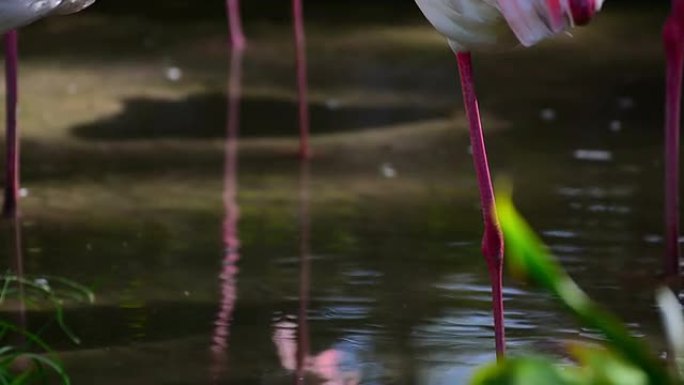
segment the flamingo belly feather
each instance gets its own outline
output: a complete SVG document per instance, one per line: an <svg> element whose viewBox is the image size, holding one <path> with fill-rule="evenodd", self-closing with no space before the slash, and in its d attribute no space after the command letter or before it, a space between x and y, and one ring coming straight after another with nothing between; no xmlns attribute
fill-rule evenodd
<svg viewBox="0 0 684 385"><path fill-rule="evenodd" d="M530 46L559 33L573 26L573 0L415 0L418 6L426 17L440 33L446 36L452 49L457 52L507 47L520 43L524 46ZM593 7L597 10L601 7L602 0L596 0Z"/></svg>
<svg viewBox="0 0 684 385"><path fill-rule="evenodd" d="M0 34L4 32L27 25L39 19L52 15L60 15L74 13L79 11L91 5L96 0L0 0Z"/></svg>

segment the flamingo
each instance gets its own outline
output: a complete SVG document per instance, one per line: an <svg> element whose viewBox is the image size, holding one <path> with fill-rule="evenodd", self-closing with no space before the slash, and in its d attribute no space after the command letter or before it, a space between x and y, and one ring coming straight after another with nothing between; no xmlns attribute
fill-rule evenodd
<svg viewBox="0 0 684 385"><path fill-rule="evenodd" d="M0 3L0 33L4 33L6 93L6 164L5 187L5 198L3 206L3 215L7 217L17 216L17 203L19 187L19 139L17 129L17 108L18 86L17 81L18 59L18 34L16 29L29 24L39 19L53 15L64 15L77 12L93 4L95 0L5 0Z"/></svg>
<svg viewBox="0 0 684 385"><path fill-rule="evenodd" d="M471 51L509 45L517 43L529 46L574 26L587 24L601 7L604 0L415 0L418 6L426 17L441 34L445 36L457 59L464 103L469 124L469 130L473 157L483 212L484 232L482 243L482 253L487 263L492 289L496 353L498 361L502 359L505 353L505 336L502 291L503 243L502 235L496 214L494 196L472 70ZM676 44L681 43L681 21L684 17L674 17L670 22ZM679 115L673 115L668 125L668 132L678 130ZM676 66L681 77L681 49L679 45L676 50L680 61ZM672 97L672 103L667 104L674 110L678 110L679 102ZM680 12L684 12L683 0L674 0ZM673 224L670 236L676 237L677 229ZM672 91L674 96L680 85L674 85ZM668 140L668 144L676 146L675 140ZM676 79L677 84L681 83L681 79ZM671 189L676 193L676 185Z"/></svg>
<svg viewBox="0 0 684 385"><path fill-rule="evenodd" d="M298 111L300 136L299 151L299 158L308 160L311 156L311 152L309 143L310 121L310 116L308 106L308 84L306 50L306 36L304 24L303 5L303 0L292 0L293 31L294 35L297 82L298 96ZM240 15L240 7L239 0L226 0L226 6L231 45L241 50L246 47L246 41L242 27Z"/></svg>

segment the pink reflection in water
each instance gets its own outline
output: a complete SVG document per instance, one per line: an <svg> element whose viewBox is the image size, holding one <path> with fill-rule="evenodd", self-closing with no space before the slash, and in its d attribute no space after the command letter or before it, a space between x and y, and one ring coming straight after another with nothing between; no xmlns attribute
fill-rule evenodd
<svg viewBox="0 0 684 385"><path fill-rule="evenodd" d="M237 295L237 276L239 269L236 265L240 258L239 250L240 244L238 230L239 208L237 201L238 181L237 177L238 163L238 141L240 121L240 111L243 52L241 48L234 46L231 52L231 59L228 86L227 119L226 128L223 202L225 211L222 234L225 252L219 277L221 284L221 301L219 310L216 317L211 349L214 360L212 371L213 378L217 380L226 369L227 351L229 344L230 328Z"/></svg>
<svg viewBox="0 0 684 385"><path fill-rule="evenodd" d="M306 364L310 348L308 320L307 313L309 304L310 282L310 193L309 182L310 166L308 161L305 159L300 162L299 196L299 219L300 247L299 276L299 307L297 321L298 319L298 335L296 341L296 384L303 384L305 373L307 369ZM300 120L300 125L304 123Z"/></svg>
<svg viewBox="0 0 684 385"><path fill-rule="evenodd" d="M349 353L333 347L314 355L310 354L310 335L307 315L310 299L311 266L310 233L311 228L310 211L310 164L304 159L300 164L299 197L299 236L300 241L299 278L299 307L297 317L288 317L274 324L274 333L272 338L282 367L287 370L295 373L295 383L299 385L304 384L308 375L312 375L318 378L317 383L329 385L355 385L360 383L361 373L359 367L348 368ZM290 320L296 318L296 323Z"/></svg>
<svg viewBox="0 0 684 385"><path fill-rule="evenodd" d="M291 321L284 320L276 323L274 329L273 339L281 365L284 369L295 372L297 377L296 383L303 384L307 373L319 379L316 383L331 385L355 385L361 382L362 374L360 368L348 368L348 364L350 352L333 347L314 355L306 354L300 358L298 351L298 345L301 339L297 337L302 335L300 327L301 322L295 323Z"/></svg>
<svg viewBox="0 0 684 385"><path fill-rule="evenodd" d="M12 272L20 279L24 277L24 269L21 222L15 212L13 216L9 221L10 225L9 228L11 233L10 252L10 267ZM18 280L18 303L17 326L19 326L21 330L24 330L26 326L26 310L24 298L24 286L22 282Z"/></svg>

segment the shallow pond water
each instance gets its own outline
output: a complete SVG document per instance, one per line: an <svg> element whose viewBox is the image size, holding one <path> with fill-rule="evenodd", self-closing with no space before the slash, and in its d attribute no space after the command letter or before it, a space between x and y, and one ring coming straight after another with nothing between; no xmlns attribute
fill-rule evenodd
<svg viewBox="0 0 684 385"><path fill-rule="evenodd" d="M288 24L258 23L248 28L251 44L242 63L239 137L227 135L226 116L236 116L226 97L230 65L222 24L206 20L195 25L95 12L77 16L73 24L50 20L26 31L22 110L24 188L21 247L25 273L65 276L94 288L96 304L69 307L65 319L83 341L76 347L51 327L45 336L61 356L75 384L286 384L296 376L298 345L306 348L305 380L312 384L465 384L474 368L495 358L486 268L479 251L481 227L476 187L453 60L441 39L417 15L401 25L370 18L358 24L313 19L309 27L314 159L302 165L296 158L296 102ZM661 336L652 296L662 252L662 77L659 26L664 10L608 8L594 26L533 49L476 55L476 70L493 172L514 181L516 202L573 276L593 296L623 317L637 334L660 347ZM509 353L515 355L541 351L563 358L560 340L600 338L579 326L547 296L507 278L505 293ZM40 328L52 314L38 309L26 313L29 327ZM14 234L6 223L0 249L11 250ZM49 35L55 44L44 51L40 40ZM128 27L113 31L102 26L117 24Z"/></svg>

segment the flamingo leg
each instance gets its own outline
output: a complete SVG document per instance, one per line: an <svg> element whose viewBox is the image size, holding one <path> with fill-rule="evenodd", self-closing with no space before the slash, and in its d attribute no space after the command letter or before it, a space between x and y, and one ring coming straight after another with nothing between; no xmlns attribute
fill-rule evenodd
<svg viewBox="0 0 684 385"><path fill-rule="evenodd" d="M470 129L470 137L472 148L472 153L480 192L484 223L484 234L482 242L482 252L488 266L492 290L496 351L498 360L503 359L505 352L505 339L502 286L503 250L503 237L496 214L494 193L489 168L483 134L477 98L474 85L471 56L469 52L458 52L457 56L463 96Z"/></svg>
<svg viewBox="0 0 684 385"><path fill-rule="evenodd" d="M298 95L298 110L299 118L300 140L299 156L303 159L310 159L311 153L309 143L310 120L308 106L308 85L307 72L306 45L306 38L304 25L303 4L302 0L292 0L292 6L296 55L296 64Z"/></svg>
<svg viewBox="0 0 684 385"><path fill-rule="evenodd" d="M663 31L663 35L666 57L666 90L665 145L665 247L664 271L667 278L677 278L679 274L680 248L678 239L680 234L679 205L679 178L680 110L682 91L681 92L684 58L684 0L674 0L671 13L666 22Z"/></svg>
<svg viewBox="0 0 684 385"><path fill-rule="evenodd" d="M5 198L3 208L3 215L6 217L15 217L17 213L19 182L19 140L17 130L17 98L18 92L17 79L18 57L18 36L16 30L11 30L4 35L6 91L6 164L5 187Z"/></svg>
<svg viewBox="0 0 684 385"><path fill-rule="evenodd" d="M233 49L242 50L246 47L246 39L243 30L241 21L239 0L226 0L226 5L227 17L229 24L230 39Z"/></svg>

